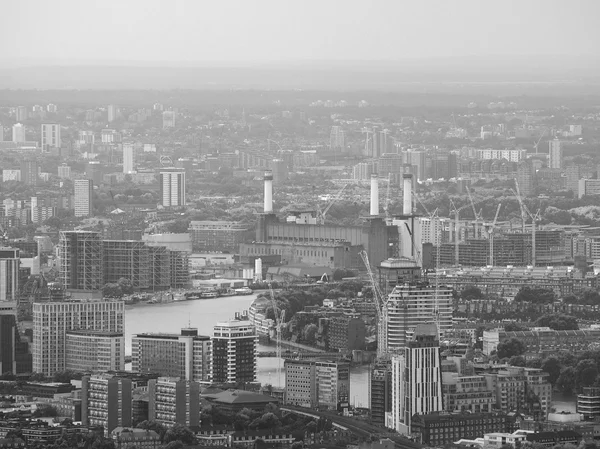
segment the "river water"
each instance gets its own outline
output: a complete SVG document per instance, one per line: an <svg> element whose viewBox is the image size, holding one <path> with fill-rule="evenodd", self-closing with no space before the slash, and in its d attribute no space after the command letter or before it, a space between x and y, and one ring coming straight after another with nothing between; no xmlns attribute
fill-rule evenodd
<svg viewBox="0 0 600 449"><path fill-rule="evenodd" d="M200 300L180 301L164 304L139 304L132 306L127 306L125 310L125 324L126 354L131 355L131 339L132 335L145 332L154 333L179 333L182 328L187 327L197 328L200 335L212 335L214 325L218 322L233 318L236 312L242 312L248 309L257 294L252 295L212 298ZM352 367L350 379L350 404L359 407L368 407L369 397L368 367L364 366ZM285 383L284 372L278 375L277 370L278 365L283 369L283 361L273 357L258 357L258 381L264 384L283 387ZM274 350L261 345L258 350Z"/></svg>

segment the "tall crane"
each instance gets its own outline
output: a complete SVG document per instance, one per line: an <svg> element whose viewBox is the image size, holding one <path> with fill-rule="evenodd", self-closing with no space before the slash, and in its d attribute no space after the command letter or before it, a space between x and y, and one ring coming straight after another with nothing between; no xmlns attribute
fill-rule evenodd
<svg viewBox="0 0 600 449"><path fill-rule="evenodd" d="M540 142L544 136L547 130L548 129L544 128L539 138L535 144L534 143L535 153L538 154L538 146Z"/></svg>
<svg viewBox="0 0 600 449"><path fill-rule="evenodd" d="M460 225L459 216L461 211L472 206L475 211L475 205L493 198L495 198L491 196L487 197L478 199L478 200L462 206L458 209L452 200L450 200L450 204L451 208L449 212L454 213L455 223L454 243L455 245L455 265L458 266L459 264L459 251L460 229Z"/></svg>
<svg viewBox="0 0 600 449"><path fill-rule="evenodd" d="M325 224L325 218L327 213L333 205L334 203L338 201L341 196L343 192L349 184L350 183L347 183L343 185L343 186L336 194L331 200L324 210L319 214L319 220L320 224Z"/></svg>
<svg viewBox="0 0 600 449"><path fill-rule="evenodd" d="M281 330L285 317L285 310L283 310L279 313L277 306L273 289L271 284L269 282L269 288L271 300L271 304L273 309L275 320L276 349L277 367L278 384L281 385L281 358L282 354L281 345L282 334Z"/></svg>
<svg viewBox="0 0 600 449"><path fill-rule="evenodd" d="M387 220L391 219L389 209L390 201L390 197L391 177L391 171L388 175L388 179L386 195L384 206L385 215Z"/></svg>
<svg viewBox="0 0 600 449"><path fill-rule="evenodd" d="M479 229L479 221L482 220L481 213L478 213L475 207L475 204L472 196L471 191L467 185L466 191L467 190L469 200L472 208L474 219L474 234L476 239Z"/></svg>
<svg viewBox="0 0 600 449"><path fill-rule="evenodd" d="M536 267L536 223L541 220L540 209L537 210L535 214L531 212L522 199L519 189L518 183L515 179L516 192L515 193L520 206L522 219L522 231L525 235L526 222L527 218L531 218L532 222L531 227L531 243L532 247L531 254L532 266Z"/></svg>
<svg viewBox="0 0 600 449"><path fill-rule="evenodd" d="M489 238L488 236L489 242L489 265L492 266L494 265L494 234L496 225L500 210L502 206L502 203L499 203L496 211L494 219L491 225L488 230Z"/></svg>
<svg viewBox="0 0 600 449"><path fill-rule="evenodd" d="M387 300L382 293L378 283L376 280L369 261L367 251L361 250L360 255L366 268L370 280L373 293L373 298L376 306L376 310L378 318L377 337L377 354L378 358L384 358L388 355L387 346Z"/></svg>

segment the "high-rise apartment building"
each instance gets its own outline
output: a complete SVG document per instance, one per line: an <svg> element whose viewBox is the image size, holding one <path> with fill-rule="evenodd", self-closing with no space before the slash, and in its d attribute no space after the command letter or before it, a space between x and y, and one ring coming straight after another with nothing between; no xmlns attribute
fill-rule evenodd
<svg viewBox="0 0 600 449"><path fill-rule="evenodd" d="M49 104L48 104L46 108L47 112L52 113L56 113L57 111L57 105L51 103Z"/></svg>
<svg viewBox="0 0 600 449"><path fill-rule="evenodd" d="M169 128L173 128L175 127L176 115L175 111L165 111L162 113L163 125L163 129Z"/></svg>
<svg viewBox="0 0 600 449"><path fill-rule="evenodd" d="M4 141L4 127L1 122L0 125L0 142Z"/></svg>
<svg viewBox="0 0 600 449"><path fill-rule="evenodd" d="M114 104L110 104L107 108L107 119L109 123L115 121L117 118L118 111L118 107Z"/></svg>
<svg viewBox="0 0 600 449"><path fill-rule="evenodd" d="M313 360L286 360L284 364L286 376L286 389L285 404L307 407L320 407L335 410L348 403L350 395L349 366L348 362Z"/></svg>
<svg viewBox="0 0 600 449"><path fill-rule="evenodd" d="M21 181L28 185L34 186L38 184L39 178L39 166L37 160L33 159L27 159L22 161L21 166Z"/></svg>
<svg viewBox="0 0 600 449"><path fill-rule="evenodd" d="M67 366L67 332L76 330L99 331L124 334L124 301L82 301L80 302L41 302L33 304L33 371L49 376L53 375L57 372L65 371ZM102 357L102 353L97 353L97 357Z"/></svg>
<svg viewBox="0 0 600 449"><path fill-rule="evenodd" d="M340 126L332 126L330 134L330 150L332 151L336 150L339 151L343 151L345 147L345 133Z"/></svg>
<svg viewBox="0 0 600 449"><path fill-rule="evenodd" d="M27 120L29 116L28 110L26 106L18 106L15 111L15 118L17 122L19 122Z"/></svg>
<svg viewBox="0 0 600 449"><path fill-rule="evenodd" d="M437 286L424 282L409 282L397 286L390 292L388 303L387 337L388 351L392 353L402 353L418 325L437 321L441 335L452 327L452 289L446 286Z"/></svg>
<svg viewBox="0 0 600 449"><path fill-rule="evenodd" d="M49 148L61 148L61 126L58 124L41 124L41 145L42 151L49 151Z"/></svg>
<svg viewBox="0 0 600 449"><path fill-rule="evenodd" d="M74 215L77 217L88 217L93 215L93 181L90 179L76 179L74 182Z"/></svg>
<svg viewBox="0 0 600 449"><path fill-rule="evenodd" d="M19 249L7 247L0 247L0 302L11 301L17 301L19 290L19 274L20 258Z"/></svg>
<svg viewBox="0 0 600 449"><path fill-rule="evenodd" d="M104 429L104 435L107 436L117 427L132 427L132 380L128 378L119 377L115 375L107 374L99 374L95 375L82 377L81 406L82 424L85 426L102 426Z"/></svg>
<svg viewBox="0 0 600 449"><path fill-rule="evenodd" d="M135 169L135 161L134 163L135 155L135 150L133 144L123 144L123 173L127 174L129 173L133 173Z"/></svg>
<svg viewBox="0 0 600 449"><path fill-rule="evenodd" d="M23 142L27 141L26 140L26 132L25 125L21 124L22 123L18 123L12 126L12 141L16 143Z"/></svg>
<svg viewBox="0 0 600 449"><path fill-rule="evenodd" d="M125 366L124 358L125 356L125 338L123 332L114 332L98 330L71 330L66 332L65 348L66 354L66 370L76 372L100 372L119 371L124 370Z"/></svg>
<svg viewBox="0 0 600 449"><path fill-rule="evenodd" d="M435 323L419 324L401 355L393 356L392 361L392 402L391 421L392 427L400 434L409 435L411 431L411 423L413 415L443 411L443 403L440 350L439 343L439 330Z"/></svg>
<svg viewBox="0 0 600 449"><path fill-rule="evenodd" d="M62 179L70 179L71 175L71 167L64 163L59 166L58 167L58 177Z"/></svg>
<svg viewBox="0 0 600 449"><path fill-rule="evenodd" d="M257 366L256 362L258 339L255 327L248 321L236 320L218 323L214 328L214 334L212 338L212 381L217 383L256 382Z"/></svg>
<svg viewBox="0 0 600 449"><path fill-rule="evenodd" d="M552 169L563 169L563 154L561 146L561 141L555 138L549 142L549 152L548 167Z"/></svg>
<svg viewBox="0 0 600 449"><path fill-rule="evenodd" d="M383 426L385 425L386 413L391 413L392 393L392 374L391 361L381 361L372 366L370 376L370 395L369 395L371 415L371 419L373 423Z"/></svg>
<svg viewBox="0 0 600 449"><path fill-rule="evenodd" d="M32 359L27 342L21 339L18 328L16 310L16 303L12 303L9 307L0 307L0 372L5 373L20 374L32 372Z"/></svg>
<svg viewBox="0 0 600 449"><path fill-rule="evenodd" d="M58 253L59 251L60 267L59 274L62 285L68 290L99 291L104 286L102 256L103 256L101 235L97 232L85 231L60 231Z"/></svg>
<svg viewBox="0 0 600 449"><path fill-rule="evenodd" d="M148 406L148 419L156 422L168 428L172 427L176 424L180 424L187 427L195 427L200 425L200 386L197 382L182 380L178 378L168 377L160 377L157 379L153 379L148 382L149 403Z"/></svg>
<svg viewBox="0 0 600 449"><path fill-rule="evenodd" d="M209 382L211 377L212 349L210 337L198 335L198 330L194 328L182 329L180 334L151 334L147 333L134 335L132 339L132 371L143 373L156 373L166 377L176 377L197 382Z"/></svg>
<svg viewBox="0 0 600 449"><path fill-rule="evenodd" d="M186 187L185 182L186 175L184 170L172 168L173 169L164 169L160 171L159 178L159 193L162 205L165 207L178 206L186 206Z"/></svg>
<svg viewBox="0 0 600 449"><path fill-rule="evenodd" d="M521 161L517 166L517 177L516 179L518 183L520 192L524 196L528 196L533 194L535 190L535 176L532 164L528 161Z"/></svg>

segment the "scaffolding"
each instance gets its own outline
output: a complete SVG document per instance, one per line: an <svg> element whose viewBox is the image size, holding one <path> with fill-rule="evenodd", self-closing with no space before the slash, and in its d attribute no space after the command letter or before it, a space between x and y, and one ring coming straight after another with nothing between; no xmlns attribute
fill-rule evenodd
<svg viewBox="0 0 600 449"><path fill-rule="evenodd" d="M107 283L118 283L119 279L124 278L130 280L134 289L148 289L150 286L150 274L151 270L150 259L150 250L143 241L127 240L105 240L103 243L103 255L104 281Z"/></svg>
<svg viewBox="0 0 600 449"><path fill-rule="evenodd" d="M189 256L187 252L181 251L169 251L170 255L171 277L171 288L176 289L189 287L190 283Z"/></svg>
<svg viewBox="0 0 600 449"><path fill-rule="evenodd" d="M150 252L150 280L151 288L160 290L167 289L171 286L171 271L170 252L165 246L151 246L153 247L148 247Z"/></svg>
<svg viewBox="0 0 600 449"><path fill-rule="evenodd" d="M100 290L104 284L103 273L103 256L101 235L97 232L85 231L61 231L59 239L60 273L60 280L62 284L66 289L78 290Z"/></svg>

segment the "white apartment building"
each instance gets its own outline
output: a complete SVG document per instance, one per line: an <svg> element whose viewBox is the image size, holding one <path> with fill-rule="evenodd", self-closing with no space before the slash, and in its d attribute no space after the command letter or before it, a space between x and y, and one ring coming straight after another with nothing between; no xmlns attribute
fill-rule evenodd
<svg viewBox="0 0 600 449"><path fill-rule="evenodd" d="M125 369L125 338L123 332L115 332L91 330L72 330L66 332L65 348L66 354L66 369L70 371L79 372L97 372L120 371Z"/></svg>
<svg viewBox="0 0 600 449"><path fill-rule="evenodd" d="M160 190L159 194L163 207L181 206L185 206L186 202L186 175L184 169L176 169L174 168L161 170L159 177L159 186Z"/></svg>
<svg viewBox="0 0 600 449"><path fill-rule="evenodd" d="M0 247L0 302L11 301L15 301L18 299L19 285L19 268L20 264L19 249L6 247Z"/></svg>
<svg viewBox="0 0 600 449"><path fill-rule="evenodd" d="M93 203L92 199L93 193L93 181L88 179L76 179L74 182L74 213L76 217L87 217L93 215Z"/></svg>
<svg viewBox="0 0 600 449"><path fill-rule="evenodd" d="M233 382L256 382L257 366L258 336L254 326L248 321L235 319L227 322L220 322L215 325L212 341L212 379L214 383Z"/></svg>
<svg viewBox="0 0 600 449"><path fill-rule="evenodd" d="M477 155L478 159L505 159L512 162L520 162L526 158L527 151L519 149L493 149L489 148L487 149L477 149Z"/></svg>
<svg viewBox="0 0 600 449"><path fill-rule="evenodd" d="M123 173L127 174L134 173L135 169L135 150L133 144L127 143L129 144L123 144Z"/></svg>
<svg viewBox="0 0 600 449"><path fill-rule="evenodd" d="M61 126L58 124L41 124L41 145L42 151L48 151L48 149L52 147L57 148L61 148Z"/></svg>
<svg viewBox="0 0 600 449"><path fill-rule="evenodd" d="M549 141L549 150L548 163L548 167L552 169L563 169L563 153L561 145L561 141L557 139Z"/></svg>

